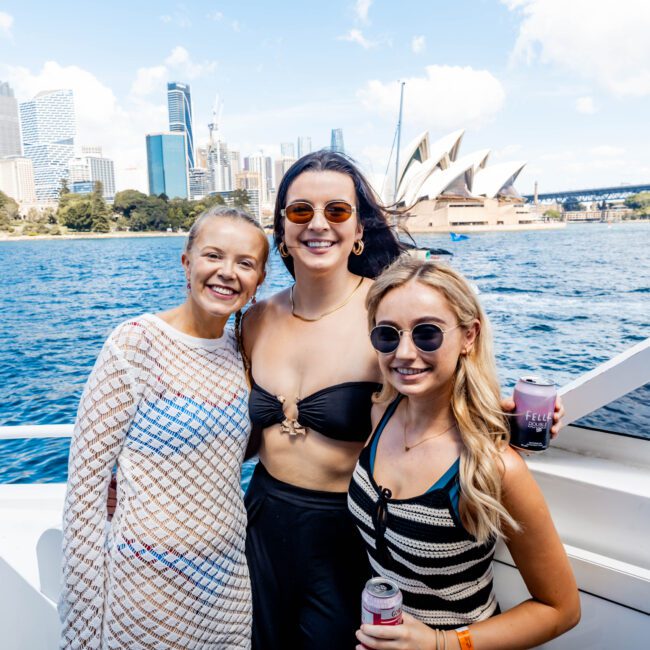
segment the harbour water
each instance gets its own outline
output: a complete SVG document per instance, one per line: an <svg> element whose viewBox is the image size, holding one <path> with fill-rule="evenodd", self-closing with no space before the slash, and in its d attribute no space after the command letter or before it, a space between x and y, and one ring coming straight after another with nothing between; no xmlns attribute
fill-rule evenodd
<svg viewBox="0 0 650 650"><path fill-rule="evenodd" d="M418 243L453 251L452 264L474 281L493 324L501 380L504 391L510 392L517 378L526 373L544 374L560 385L650 336L650 267L647 250L650 243L650 224L642 223L572 225L561 231L484 233L453 244L447 236L417 236ZM136 314L165 310L183 301L184 285L180 261L183 238L153 236L149 238L0 242L0 310L0 425L39 424L63 424L73 422L82 387L106 335L121 321ZM0 482L65 481L68 442L60 439L0 442ZM650 437L650 387L646 386L631 397L584 421L590 426ZM290 279L277 255L273 255L262 297L289 285Z"/></svg>

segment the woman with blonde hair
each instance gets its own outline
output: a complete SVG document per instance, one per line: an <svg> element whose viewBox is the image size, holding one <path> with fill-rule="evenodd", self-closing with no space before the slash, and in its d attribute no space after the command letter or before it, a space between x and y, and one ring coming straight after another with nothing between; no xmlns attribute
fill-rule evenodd
<svg viewBox="0 0 650 650"><path fill-rule="evenodd" d="M356 636L365 648L409 650L419 648L515 649L537 646L575 626L579 618L579 597L572 572L542 495L520 455L508 446L509 430L501 406L489 322L471 288L461 275L447 266L401 257L379 276L367 295L368 320L383 379L383 388L372 410L373 432L357 463L350 486L348 504L367 549L373 573L394 580L404 593L404 624L396 626L362 625ZM493 557L497 539L503 538L533 598L501 614L493 588Z"/></svg>
<svg viewBox="0 0 650 650"><path fill-rule="evenodd" d="M63 586L59 609L62 623L61 648L230 650L251 648L251 589L245 554L246 514L240 486L241 467L251 428L247 410L248 389L235 334L225 323L253 297L264 278L270 244L258 223L244 211L223 207L210 209L191 226L182 260L188 290L183 304L162 313L135 316L118 326L107 339L86 385L79 408L71 444L63 529ZM117 465L117 503L110 526L105 525L109 483L113 466Z"/></svg>

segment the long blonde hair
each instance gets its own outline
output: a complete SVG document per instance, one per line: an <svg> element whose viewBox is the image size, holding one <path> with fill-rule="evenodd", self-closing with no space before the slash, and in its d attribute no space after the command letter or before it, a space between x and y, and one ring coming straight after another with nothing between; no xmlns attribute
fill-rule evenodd
<svg viewBox="0 0 650 650"><path fill-rule="evenodd" d="M490 324L474 292L462 275L446 265L416 259L408 255L403 255L384 271L369 290L366 301L370 329L375 326L379 304L389 292L411 281L416 281L443 294L462 327L466 328L478 320L479 330L469 354L459 356L454 378L451 406L463 444L460 466L460 485L461 489L460 514L467 529L481 544L496 536L504 536L504 527L519 531L519 526L501 503L503 465L501 454L509 443L509 431L506 419L500 406L500 391L494 358ZM395 388L386 381L376 400L381 403L392 401L398 394Z"/></svg>

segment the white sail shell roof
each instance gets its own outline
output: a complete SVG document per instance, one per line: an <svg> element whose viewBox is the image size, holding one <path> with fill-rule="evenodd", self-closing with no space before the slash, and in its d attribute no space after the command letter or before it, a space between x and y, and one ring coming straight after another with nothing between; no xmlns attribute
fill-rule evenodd
<svg viewBox="0 0 650 650"><path fill-rule="evenodd" d="M520 196L514 187L514 183L526 163L521 161L512 161L488 166L484 169L480 170L476 176L473 189L473 193L478 196L484 196L488 198L495 198L499 196Z"/></svg>
<svg viewBox="0 0 650 650"><path fill-rule="evenodd" d="M434 168L425 180L418 187L413 183L406 193L406 205L413 205L419 198L427 197L432 200L445 193L461 196L473 196L474 179L477 172L485 167L490 153L489 149L483 149L468 154L458 159L445 169L439 170Z"/></svg>
<svg viewBox="0 0 650 650"><path fill-rule="evenodd" d="M404 153L409 157L404 159L404 171L401 175L397 193L397 201L403 201L408 205L416 201L420 196L419 192L423 184L431 174L438 170L446 170L456 158L465 131L461 129L447 135L433 143L433 145L429 144L428 133L421 134L409 144ZM416 154L426 153L426 157L420 160L416 159Z"/></svg>

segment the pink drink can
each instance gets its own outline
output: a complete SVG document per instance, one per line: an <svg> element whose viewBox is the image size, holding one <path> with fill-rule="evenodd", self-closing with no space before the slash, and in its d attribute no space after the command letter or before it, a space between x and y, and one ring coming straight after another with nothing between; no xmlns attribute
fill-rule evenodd
<svg viewBox="0 0 650 650"><path fill-rule="evenodd" d="M402 624L402 594L396 583L389 579L377 577L368 581L362 593L362 605L361 620L362 624L383 625L395 625Z"/></svg>
<svg viewBox="0 0 650 650"><path fill-rule="evenodd" d="M554 383L547 379L534 376L528 376L520 379L517 383L514 391L515 413L510 417L511 429L511 435L510 444L514 447L529 452L543 451L548 448L557 392Z"/></svg>

